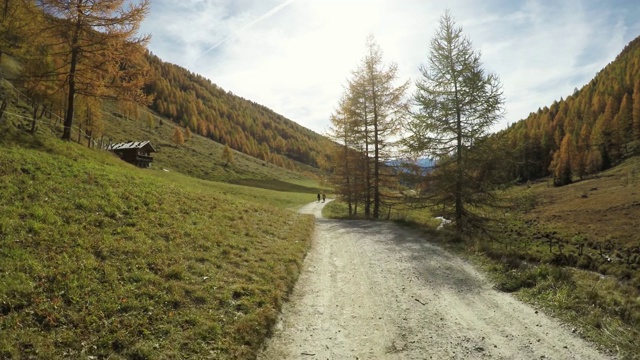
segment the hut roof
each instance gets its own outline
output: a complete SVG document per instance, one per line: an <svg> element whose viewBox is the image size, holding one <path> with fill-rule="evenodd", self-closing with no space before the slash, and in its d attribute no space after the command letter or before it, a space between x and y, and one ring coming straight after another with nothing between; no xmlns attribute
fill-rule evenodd
<svg viewBox="0 0 640 360"><path fill-rule="evenodd" d="M155 148L151 145L150 141L130 141L132 142L127 142L112 144L108 147L108 150L112 150L135 149L140 149L146 147L148 147L149 152L156 152Z"/></svg>

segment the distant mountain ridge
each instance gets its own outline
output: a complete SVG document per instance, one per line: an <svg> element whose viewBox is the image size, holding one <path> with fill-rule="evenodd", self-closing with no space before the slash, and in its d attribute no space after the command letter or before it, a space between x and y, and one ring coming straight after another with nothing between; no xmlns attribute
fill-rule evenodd
<svg viewBox="0 0 640 360"><path fill-rule="evenodd" d="M404 159L395 159L387 161L386 164L393 167L400 167L405 164L410 163L411 163L423 169L428 169L434 166L435 162L432 159L428 158L420 158L413 162L409 162L408 160Z"/></svg>

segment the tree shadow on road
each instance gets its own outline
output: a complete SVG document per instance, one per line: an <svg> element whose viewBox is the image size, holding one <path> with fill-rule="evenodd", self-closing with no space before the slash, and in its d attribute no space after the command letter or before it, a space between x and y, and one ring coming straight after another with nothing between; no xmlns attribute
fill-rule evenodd
<svg viewBox="0 0 640 360"><path fill-rule="evenodd" d="M318 219L320 223L331 228L351 232L351 238L355 246L372 246L367 243L373 241L391 254L391 258L411 268L411 275L428 286L443 291L452 291L461 297L470 296L486 290L492 286L469 263L434 244L429 242L425 235L416 230L402 227L390 222L359 220L336 220Z"/></svg>

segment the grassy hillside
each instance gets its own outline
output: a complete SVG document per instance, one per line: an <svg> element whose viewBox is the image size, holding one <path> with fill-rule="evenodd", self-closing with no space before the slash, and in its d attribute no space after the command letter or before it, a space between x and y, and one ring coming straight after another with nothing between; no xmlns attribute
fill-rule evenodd
<svg viewBox="0 0 640 360"><path fill-rule="evenodd" d="M175 171L205 180L245 183L273 188L265 180L277 180L300 185L309 189L299 189L313 194L318 191L315 179L323 176L318 168L290 159L286 160L289 170L273 164L237 151L233 151L234 162L226 166L222 156L223 145L196 133L182 145L176 146L171 139L177 125L172 121L157 114L146 108L139 108L135 110L119 108L117 104L104 102L100 116L90 119L99 130L94 131L96 141L114 142L150 140L158 152L153 154L154 159L153 168ZM21 71L20 62L10 56L4 55L0 64L0 100L7 99L8 105L3 120L30 130L33 110L24 89L16 88L13 79L18 79ZM51 117L45 116L39 118L37 124L37 134L58 138L62 134L61 119L55 117L56 109ZM72 140L78 141L78 128L87 129L87 120L79 114L72 129ZM315 134L310 142L318 141L314 146L322 146L326 149L330 141ZM296 132L311 132L296 125L288 130ZM79 140L86 145L88 140L83 133ZM54 99L46 99L45 103L50 103ZM132 116L126 116L122 114L127 112Z"/></svg>
<svg viewBox="0 0 640 360"><path fill-rule="evenodd" d="M637 340L640 336L640 237L638 233L640 214L640 156L628 159L616 167L563 187L554 187L550 178L531 184L516 187L505 194L513 206L510 212L503 214L496 238L490 241L486 239L472 249L497 261L487 266L495 275L496 285L499 289L516 293L520 297L542 307L575 326L582 335L606 347L623 359L637 359L640 349Z"/></svg>
<svg viewBox="0 0 640 360"><path fill-rule="evenodd" d="M4 124L0 130L0 320L0 358L14 359L27 358L51 359L68 358L155 359L195 358L235 359L251 358L274 322L281 304L292 287L312 234L313 218L297 215L292 209L314 198L306 193L274 191L194 179L177 173L153 169L142 170L124 163L111 154L41 136L32 136ZM157 162L171 168L161 155Z"/></svg>
<svg viewBox="0 0 640 360"><path fill-rule="evenodd" d="M636 156L611 169L564 187L554 187L549 180L518 187L510 194L511 198L515 205L515 213L506 215L502 232L505 236L518 238L517 247L527 254L526 258L595 271L605 275L611 275L640 289L640 235L638 231L640 223L640 157Z"/></svg>
<svg viewBox="0 0 640 360"><path fill-rule="evenodd" d="M207 180L231 182L237 180L254 180L275 179L288 182L317 177L320 170L297 162L296 166L303 171L292 171L233 150L234 163L226 166L222 156L223 145L202 136L195 134L182 145L176 146L171 139L176 125L169 121L155 115L155 126L151 128L142 121L133 120L117 115L119 111L112 106L105 106L104 133L115 142L131 140L150 140L158 152L153 154L154 160L153 167L176 171L195 177ZM310 193L316 192L316 188L309 188Z"/></svg>

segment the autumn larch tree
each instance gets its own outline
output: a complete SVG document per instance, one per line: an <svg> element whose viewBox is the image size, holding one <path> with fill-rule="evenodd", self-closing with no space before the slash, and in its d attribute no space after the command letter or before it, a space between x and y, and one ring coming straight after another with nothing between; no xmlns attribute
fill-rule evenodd
<svg viewBox="0 0 640 360"><path fill-rule="evenodd" d="M630 95L625 93L620 104L620 108L618 113L614 119L614 126L617 131L617 138L619 142L619 152L622 158L627 155L627 144L633 140L633 136L632 99Z"/></svg>
<svg viewBox="0 0 640 360"><path fill-rule="evenodd" d="M327 164L327 171L331 174L329 181L336 195L346 202L348 206L349 215L357 215L358 211L358 205L361 198L364 198L365 180L366 179L363 163L368 162L361 150L362 146L358 143L359 139L355 130L355 123L354 119L348 116L349 110L348 100L346 96L340 100L338 107L330 117L331 127L328 136L339 145L333 147L332 156L332 161Z"/></svg>
<svg viewBox="0 0 640 360"><path fill-rule="evenodd" d="M633 132L634 140L640 140L640 79L639 77L634 86L634 89L632 103L632 120Z"/></svg>
<svg viewBox="0 0 640 360"><path fill-rule="evenodd" d="M474 211L487 197L486 174L477 168L478 164L487 163L482 159L489 154L482 151L481 145L491 126L502 116L503 96L498 76L485 73L481 67L480 54L474 51L470 40L464 36L460 27L456 27L453 19L448 11L441 17L438 30L431 42L428 64L420 66L422 77L416 82L417 90L414 96L414 100L417 110L407 125L408 136L403 140L409 151L427 156L436 161L436 169L429 174L436 177L432 183L434 205L444 206L443 215L452 217L455 222L457 233L461 234L467 229L480 225L483 219Z"/></svg>
<svg viewBox="0 0 640 360"><path fill-rule="evenodd" d="M550 166L550 169L554 177L554 186L563 186L572 183L572 165L575 152L573 147L572 138L570 134L564 136L559 150L554 153L552 162Z"/></svg>
<svg viewBox="0 0 640 360"><path fill-rule="evenodd" d="M359 162L364 171L365 215L379 218L382 200L381 191L384 182L381 168L386 160L390 158L390 148L392 136L399 130L401 121L407 113L407 104L404 98L408 85L408 81L397 86L398 76L397 66L394 62L386 66L383 62L381 49L370 34L366 40L367 52L360 65L353 73L353 78L349 80L341 110L347 118L344 124L349 128L345 130L353 132L349 136L351 140L350 148L361 153L363 158ZM343 162L349 158L341 157Z"/></svg>
<svg viewBox="0 0 640 360"><path fill-rule="evenodd" d="M174 130L174 132L172 136L172 140L176 145L176 147L181 145L184 144L185 140L184 139L184 135L180 128L176 126Z"/></svg>
<svg viewBox="0 0 640 360"><path fill-rule="evenodd" d="M398 69L395 63L385 65L382 60L382 51L371 35L367 39L367 48L368 52L363 62L363 69L365 93L369 98L371 118L371 128L373 151L373 185L374 199L373 218L379 218L380 214L382 177L381 168L384 161L388 160L390 155L388 151L391 136L397 134L402 120L407 114L407 104L405 98L405 93L410 83L406 82L398 86L394 85L398 79Z"/></svg>
<svg viewBox="0 0 640 360"><path fill-rule="evenodd" d="M29 43L34 39L29 35L33 35L33 27L34 21L40 20L29 16L34 3L23 0L2 0L0 3L0 62L2 59L2 55L7 52L13 53L23 45L29 36Z"/></svg>
<svg viewBox="0 0 640 360"><path fill-rule="evenodd" d="M145 45L150 37L137 35L140 23L149 11L149 0L143 0L137 4L132 1L118 0L37 0L37 4L47 19L42 26L41 33L50 54L56 63L57 80L60 88L65 88L67 98L62 139L69 140L73 123L76 97L80 96L104 99L122 99L146 104L148 100L141 90L148 72L144 61Z"/></svg>
<svg viewBox="0 0 640 360"><path fill-rule="evenodd" d="M226 167L229 165L234 163L234 159L233 154L229 146L227 145L225 145L222 152L222 159L224 163L225 168Z"/></svg>

